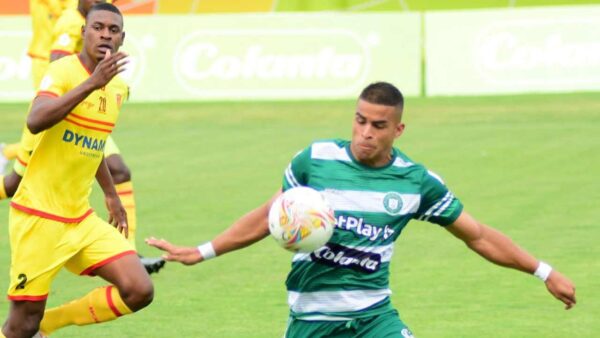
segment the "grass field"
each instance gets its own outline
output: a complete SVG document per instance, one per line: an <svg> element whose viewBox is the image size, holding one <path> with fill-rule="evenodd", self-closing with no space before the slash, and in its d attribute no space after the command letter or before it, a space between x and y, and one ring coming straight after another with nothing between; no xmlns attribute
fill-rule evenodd
<svg viewBox="0 0 600 338"><path fill-rule="evenodd" d="M598 94L576 94L485 98L464 98L408 99L405 115L406 131L396 144L414 159L441 174L469 211L479 219L500 229L529 251L552 264L576 282L579 304L568 312L546 292L543 284L536 278L488 264L438 226L416 221L407 227L396 246L391 279L394 304L417 337L597 337L600 332L600 204L600 102ZM152 235L195 246L220 232L239 216L264 201L279 187L284 168L294 153L316 138L349 137L354 102L320 102L141 104L127 106L114 135L133 173L139 209L138 251L150 256L159 252L142 244L142 238ZM154 304L139 313L108 324L64 329L52 337L282 337L287 317L284 281L292 254L279 249L270 238L256 245L191 268L172 264L153 277L156 291ZM48 301L50 307L80 296L102 281L85 277L75 277L65 272L55 282ZM0 105L0 140L12 140L18 137L26 105ZM7 230L0 233L0 290L6 290L9 265ZM0 224L6 229L8 203L0 201ZM98 211L104 214L102 201L97 188L92 200ZM5 319L9 305L3 296L0 300L0 318Z"/></svg>

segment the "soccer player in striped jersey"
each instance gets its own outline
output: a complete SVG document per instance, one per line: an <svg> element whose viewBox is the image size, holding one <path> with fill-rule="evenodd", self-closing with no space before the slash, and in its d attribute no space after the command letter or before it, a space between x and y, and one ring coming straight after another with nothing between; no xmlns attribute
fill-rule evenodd
<svg viewBox="0 0 600 338"><path fill-rule="evenodd" d="M85 325L109 321L139 310L150 304L153 298L153 284L132 247L120 231L127 235L127 216L115 189L103 153L107 137L115 126L127 86L117 75L123 71L126 55L118 51L124 39L122 14L111 4L102 4L91 9L84 31L84 48L80 54L67 57L52 63L43 79L27 119L27 128L38 137L23 179L11 203L9 226L11 250L10 282L7 293L11 303L9 315L2 329L0 337L30 338L41 328L41 334L49 334L67 325ZM93 290L82 298L45 311L46 301L51 283L63 266L77 275L98 275L111 284ZM94 177L103 190L110 217L109 224L98 217L90 207L89 198Z"/></svg>
<svg viewBox="0 0 600 338"><path fill-rule="evenodd" d="M390 83L380 82L367 86L359 97L354 118L352 140L326 140L314 142L295 156L285 171L282 191L297 186L308 186L323 192L335 211L336 225L332 238L325 246L309 254L299 253L293 256L292 267L286 281L290 316L285 337L413 337L411 333L390 303L389 266L394 249L393 245L410 219L418 219L437 224L462 241L471 249L491 262L535 275L543 279L549 292L571 308L575 303L574 286L568 279L514 244L507 236L476 220L464 210L461 203L446 186L440 177L414 161L393 146L394 140L402 135L404 128L402 117L404 103L401 92ZM268 210L278 192L273 199L242 217L229 228L211 241L196 248L175 246L165 240L147 239L148 244L166 251L166 260L192 264L248 246L268 235Z"/></svg>

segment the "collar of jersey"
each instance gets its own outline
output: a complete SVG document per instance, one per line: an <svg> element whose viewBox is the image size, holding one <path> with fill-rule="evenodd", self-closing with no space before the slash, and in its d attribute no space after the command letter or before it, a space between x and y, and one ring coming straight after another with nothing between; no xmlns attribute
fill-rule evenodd
<svg viewBox="0 0 600 338"><path fill-rule="evenodd" d="M393 165L396 159L397 155L396 149L392 148L391 158L389 162L385 165L380 167L372 167L367 165L360 162L354 157L350 148L351 144L351 142L350 142L345 146L345 150L352 162L357 165L363 168L370 170L377 171L386 169Z"/></svg>

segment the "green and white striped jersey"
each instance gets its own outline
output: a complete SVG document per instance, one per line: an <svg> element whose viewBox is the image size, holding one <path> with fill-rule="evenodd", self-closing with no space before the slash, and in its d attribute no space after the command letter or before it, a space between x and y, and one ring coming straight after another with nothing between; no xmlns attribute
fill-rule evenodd
<svg viewBox="0 0 600 338"><path fill-rule="evenodd" d="M292 267L287 279L288 301L293 316L307 320L339 320L373 315L390 310L389 265L394 249L393 244L409 221L414 218L424 220L444 226L454 222L462 210L462 204L447 188L439 177L421 165L413 163L407 156L394 147L391 161L387 166L376 168L365 166L354 159L350 149L350 142L343 140L324 140L315 142L295 156L286 170L283 181L283 191L298 186L309 186L323 193L335 211L336 227L330 240L325 246L309 254L299 253L293 256Z"/></svg>

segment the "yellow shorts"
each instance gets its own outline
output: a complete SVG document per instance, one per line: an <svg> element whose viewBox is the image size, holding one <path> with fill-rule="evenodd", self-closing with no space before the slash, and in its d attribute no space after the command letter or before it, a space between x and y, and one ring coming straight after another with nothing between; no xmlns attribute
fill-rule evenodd
<svg viewBox="0 0 600 338"><path fill-rule="evenodd" d="M104 157L107 158L112 155L119 154L120 154L120 150L117 145L113 139L111 135L109 135L106 141L104 151Z"/></svg>
<svg viewBox="0 0 600 338"><path fill-rule="evenodd" d="M36 57L31 57L31 74L35 91L39 88L40 83L47 70L49 64L49 60Z"/></svg>
<svg viewBox="0 0 600 338"><path fill-rule="evenodd" d="M81 275L93 275L94 270L125 255L135 253L130 243L112 226L93 213L79 223L64 223L28 214L11 207L9 218L9 230L11 249L10 283L8 290L8 299L15 301L41 301L47 298L51 284L57 273L63 266L73 273Z"/></svg>

